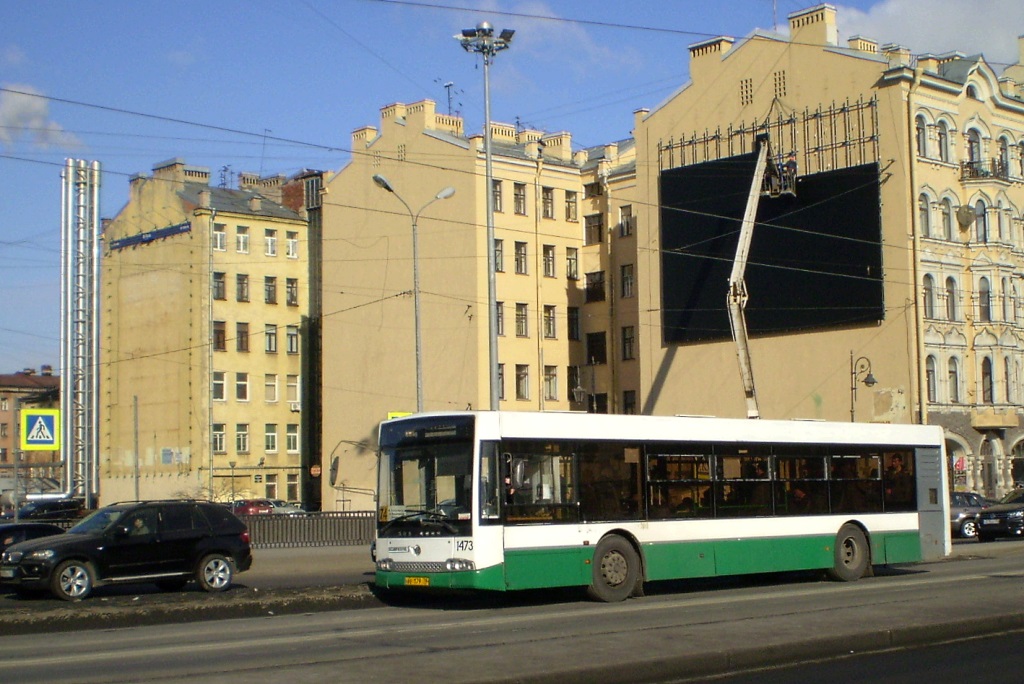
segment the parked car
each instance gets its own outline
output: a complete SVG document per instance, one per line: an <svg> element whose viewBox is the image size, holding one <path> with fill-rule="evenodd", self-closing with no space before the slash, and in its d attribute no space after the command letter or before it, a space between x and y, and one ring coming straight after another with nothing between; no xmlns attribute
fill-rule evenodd
<svg viewBox="0 0 1024 684"><path fill-rule="evenodd" d="M23 522L0 524L0 554L11 545L24 541L61 534L65 532L64 528L50 523Z"/></svg>
<svg viewBox="0 0 1024 684"><path fill-rule="evenodd" d="M206 591L219 592L229 588L236 573L250 569L252 558L249 533L245 525L225 507L208 502L178 500L122 503L101 508L62 535L21 542L6 549L0 557L0 582L14 587L17 591L48 590L57 597L66 600L83 600L98 586L111 583L154 583L166 590L180 589L192 578Z"/></svg>
<svg viewBox="0 0 1024 684"><path fill-rule="evenodd" d="M951 532L954 537L971 538L977 536L977 517L978 513L993 503L976 493L972 492L950 492L950 518Z"/></svg>
<svg viewBox="0 0 1024 684"><path fill-rule="evenodd" d="M234 514L241 516L250 515L269 514L273 512L273 506L268 500L262 499L248 499L244 500L233 501L231 509Z"/></svg>
<svg viewBox="0 0 1024 684"><path fill-rule="evenodd" d="M79 498L63 498L41 499L28 502L18 510L17 519L21 521L44 522L67 522L74 521L82 517L85 511L84 502ZM15 516L10 512L3 516L3 520L13 520Z"/></svg>
<svg viewBox="0 0 1024 684"><path fill-rule="evenodd" d="M979 541L985 542L1001 536L1024 536L1024 489L1014 489L997 502L979 512L977 518L977 537Z"/></svg>
<svg viewBox="0 0 1024 684"><path fill-rule="evenodd" d="M272 507L271 513L283 515L304 515L306 512L300 507L283 500L275 499L269 499L268 502Z"/></svg>

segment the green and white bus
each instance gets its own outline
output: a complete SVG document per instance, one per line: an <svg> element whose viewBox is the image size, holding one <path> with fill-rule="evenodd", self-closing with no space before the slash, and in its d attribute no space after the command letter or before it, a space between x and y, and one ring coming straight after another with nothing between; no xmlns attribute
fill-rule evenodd
<svg viewBox="0 0 1024 684"><path fill-rule="evenodd" d="M901 425L559 413L467 412L415 414L380 424L376 585L381 588L509 590L581 586L597 600L616 601L641 594L646 581L813 569L827 570L836 580L853 581L870 572L873 566L943 558L951 549L943 433L941 427Z"/></svg>

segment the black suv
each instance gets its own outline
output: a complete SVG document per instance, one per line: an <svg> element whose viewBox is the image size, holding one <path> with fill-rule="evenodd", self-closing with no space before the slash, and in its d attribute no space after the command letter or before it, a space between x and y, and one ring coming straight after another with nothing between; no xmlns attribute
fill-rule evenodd
<svg viewBox="0 0 1024 684"><path fill-rule="evenodd" d="M84 510L83 500L72 498L49 498L29 501L17 512L19 521L44 522L65 522L74 521L82 517ZM6 514L3 520L14 520L14 514Z"/></svg>
<svg viewBox="0 0 1024 684"><path fill-rule="evenodd" d="M1020 537L1024 536L1024 489L1017 489L1008 493L996 503L980 511L977 517L977 537L979 541L986 542L1002 536L1013 536Z"/></svg>
<svg viewBox="0 0 1024 684"><path fill-rule="evenodd" d="M98 510L63 535L18 543L8 548L0 557L0 581L22 592L47 588L57 597L66 600L85 599L95 587L103 584L152 582L166 590L180 589L193 578L205 591L225 591L231 584L234 573L248 570L252 562L249 533L245 525L224 506L204 501L151 501L113 504Z"/></svg>

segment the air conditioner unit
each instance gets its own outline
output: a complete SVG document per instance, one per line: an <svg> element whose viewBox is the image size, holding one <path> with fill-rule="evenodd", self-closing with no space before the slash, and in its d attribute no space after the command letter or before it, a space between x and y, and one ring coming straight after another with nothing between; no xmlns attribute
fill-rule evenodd
<svg viewBox="0 0 1024 684"><path fill-rule="evenodd" d="M291 412L299 413L301 408L301 403L299 402L289 402L289 405Z"/></svg>

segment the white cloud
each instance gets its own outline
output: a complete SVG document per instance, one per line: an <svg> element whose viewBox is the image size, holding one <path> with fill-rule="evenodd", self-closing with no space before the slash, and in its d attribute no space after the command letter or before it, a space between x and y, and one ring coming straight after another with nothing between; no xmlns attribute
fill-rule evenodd
<svg viewBox="0 0 1024 684"><path fill-rule="evenodd" d="M0 51L0 64L10 67L15 67L23 65L27 62L27 56L17 45L11 44L3 47L2 51Z"/></svg>
<svg viewBox="0 0 1024 684"><path fill-rule="evenodd" d="M9 146L21 140L29 140L34 146L44 148L55 147L74 148L80 146L80 141L50 117L48 100L41 96L39 91L27 85L5 84L4 90L0 91L0 145Z"/></svg>
<svg viewBox="0 0 1024 684"><path fill-rule="evenodd" d="M914 54L930 53L939 54L955 51L970 55L981 53L998 73L1006 65L1015 64L1019 57L1017 36L1024 28L1024 3L1020 0L977 0L967 3L962 0L884 0L865 11L837 4L840 43L844 44L847 38L857 34L877 41L881 44L896 43L908 48Z"/></svg>

